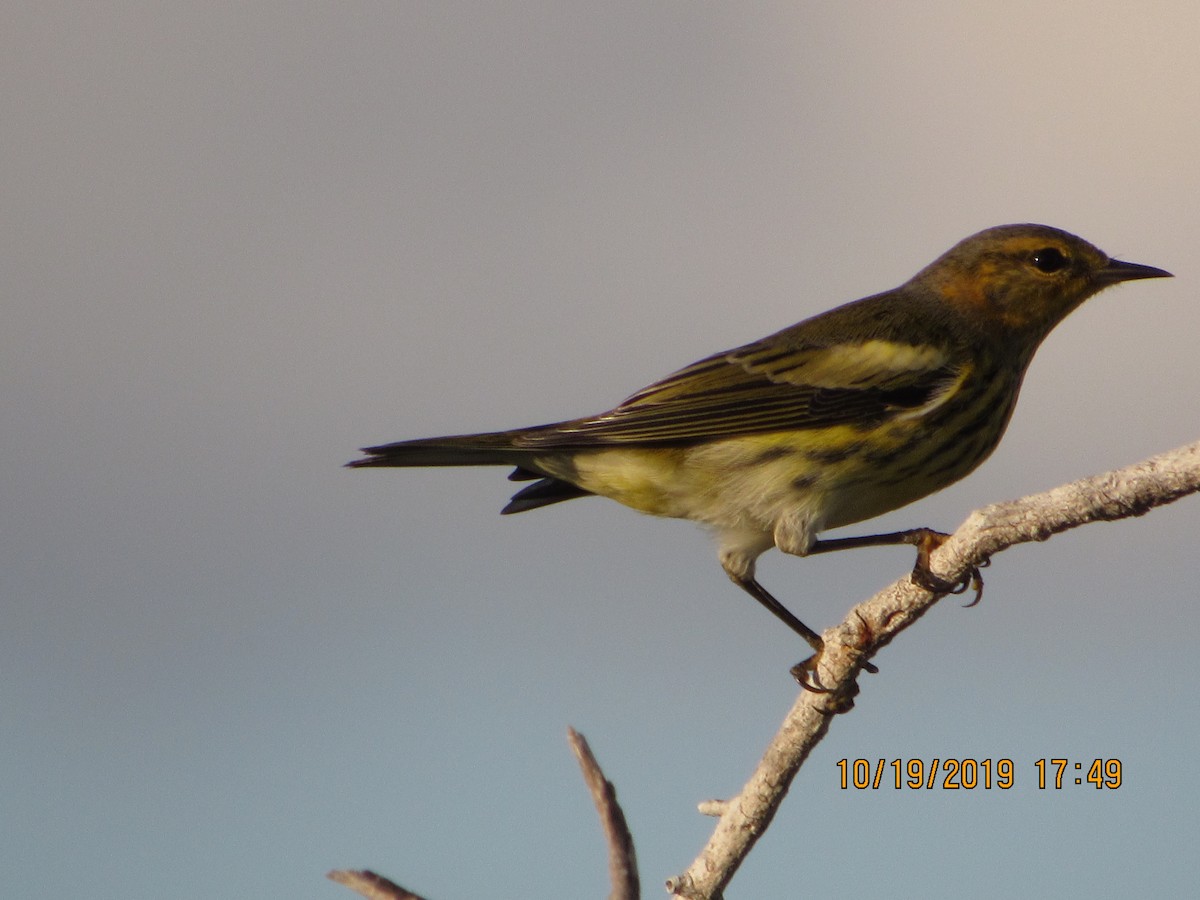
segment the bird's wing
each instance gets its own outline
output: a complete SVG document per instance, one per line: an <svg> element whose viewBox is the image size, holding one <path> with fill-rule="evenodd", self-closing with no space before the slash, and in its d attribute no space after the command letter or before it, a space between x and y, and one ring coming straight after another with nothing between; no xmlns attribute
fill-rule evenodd
<svg viewBox="0 0 1200 900"><path fill-rule="evenodd" d="M963 374L963 366L945 350L878 339L816 346L796 346L794 340L781 340L786 333L703 359L634 394L617 407L599 415L527 432L515 441L519 447L576 449L620 445L685 445L746 434L817 428L838 424L860 424L866 427L943 400Z"/></svg>

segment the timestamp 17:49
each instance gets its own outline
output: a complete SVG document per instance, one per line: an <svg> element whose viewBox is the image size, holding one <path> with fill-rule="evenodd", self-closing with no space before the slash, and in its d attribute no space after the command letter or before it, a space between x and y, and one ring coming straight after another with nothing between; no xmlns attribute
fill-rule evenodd
<svg viewBox="0 0 1200 900"><path fill-rule="evenodd" d="M861 758L852 760L843 758L836 763L839 773L840 789L877 789L888 787L895 789L993 789L1008 790L1015 786L1017 778L1016 768L1012 760L1007 758L994 759L954 758L871 760ZM1085 762L1076 762L1063 758L1044 758L1034 761L1038 788L1060 790L1066 786L1090 784L1097 789L1117 789L1122 784L1122 765L1120 759L1095 759Z"/></svg>

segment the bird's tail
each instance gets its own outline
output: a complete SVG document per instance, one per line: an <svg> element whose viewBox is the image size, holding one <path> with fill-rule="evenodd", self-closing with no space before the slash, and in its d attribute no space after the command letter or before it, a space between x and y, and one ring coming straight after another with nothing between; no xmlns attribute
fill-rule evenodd
<svg viewBox="0 0 1200 900"><path fill-rule="evenodd" d="M501 513L508 514L529 510L589 494L590 492L568 480L544 470L535 458L537 451L517 446L517 438L536 429L419 439L363 448L366 457L346 463L351 468L510 465L515 467L508 480L533 482L516 493Z"/></svg>
<svg viewBox="0 0 1200 900"><path fill-rule="evenodd" d="M514 431L440 437L403 441L384 445L362 448L367 457L346 463L348 467L408 467L506 465L521 466L529 460L530 450L518 449L514 444L514 438L519 432Z"/></svg>

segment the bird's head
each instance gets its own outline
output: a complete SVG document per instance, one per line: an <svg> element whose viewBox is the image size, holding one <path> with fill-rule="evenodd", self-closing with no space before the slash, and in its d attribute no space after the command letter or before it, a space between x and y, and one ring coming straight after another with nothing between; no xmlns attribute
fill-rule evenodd
<svg viewBox="0 0 1200 900"><path fill-rule="evenodd" d="M1034 348L1054 326L1092 295L1110 285L1135 279L1170 277L1170 273L1158 268L1113 259L1091 244L1065 231L1042 225L1024 224L993 227L963 240L915 276L910 283L915 288L932 291L971 320L995 334Z"/></svg>

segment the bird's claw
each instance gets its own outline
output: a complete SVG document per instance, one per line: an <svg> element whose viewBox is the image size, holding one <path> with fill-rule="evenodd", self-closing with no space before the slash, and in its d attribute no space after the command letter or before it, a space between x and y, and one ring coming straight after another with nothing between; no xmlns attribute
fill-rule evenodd
<svg viewBox="0 0 1200 900"><path fill-rule="evenodd" d="M822 694L829 693L829 689L822 685L819 678L818 668L823 648L790 668L790 672L799 685L805 690L813 693Z"/></svg>
<svg viewBox="0 0 1200 900"><path fill-rule="evenodd" d="M975 597L963 607L973 607L981 601L983 589L983 582L979 569L984 566L971 566L959 580L951 581L941 578L922 566L920 559L911 574L913 582L932 593L943 596L961 594L973 589Z"/></svg>
<svg viewBox="0 0 1200 900"><path fill-rule="evenodd" d="M975 596L965 607L970 607L979 603L982 597L983 581L979 569L990 565L990 559L985 559L977 565L971 566L959 580L951 582L936 575L930 570L930 555L948 539L949 535L929 529L918 529L911 533L918 551L917 558L911 576L914 583L937 595L963 594L968 590L974 590Z"/></svg>

